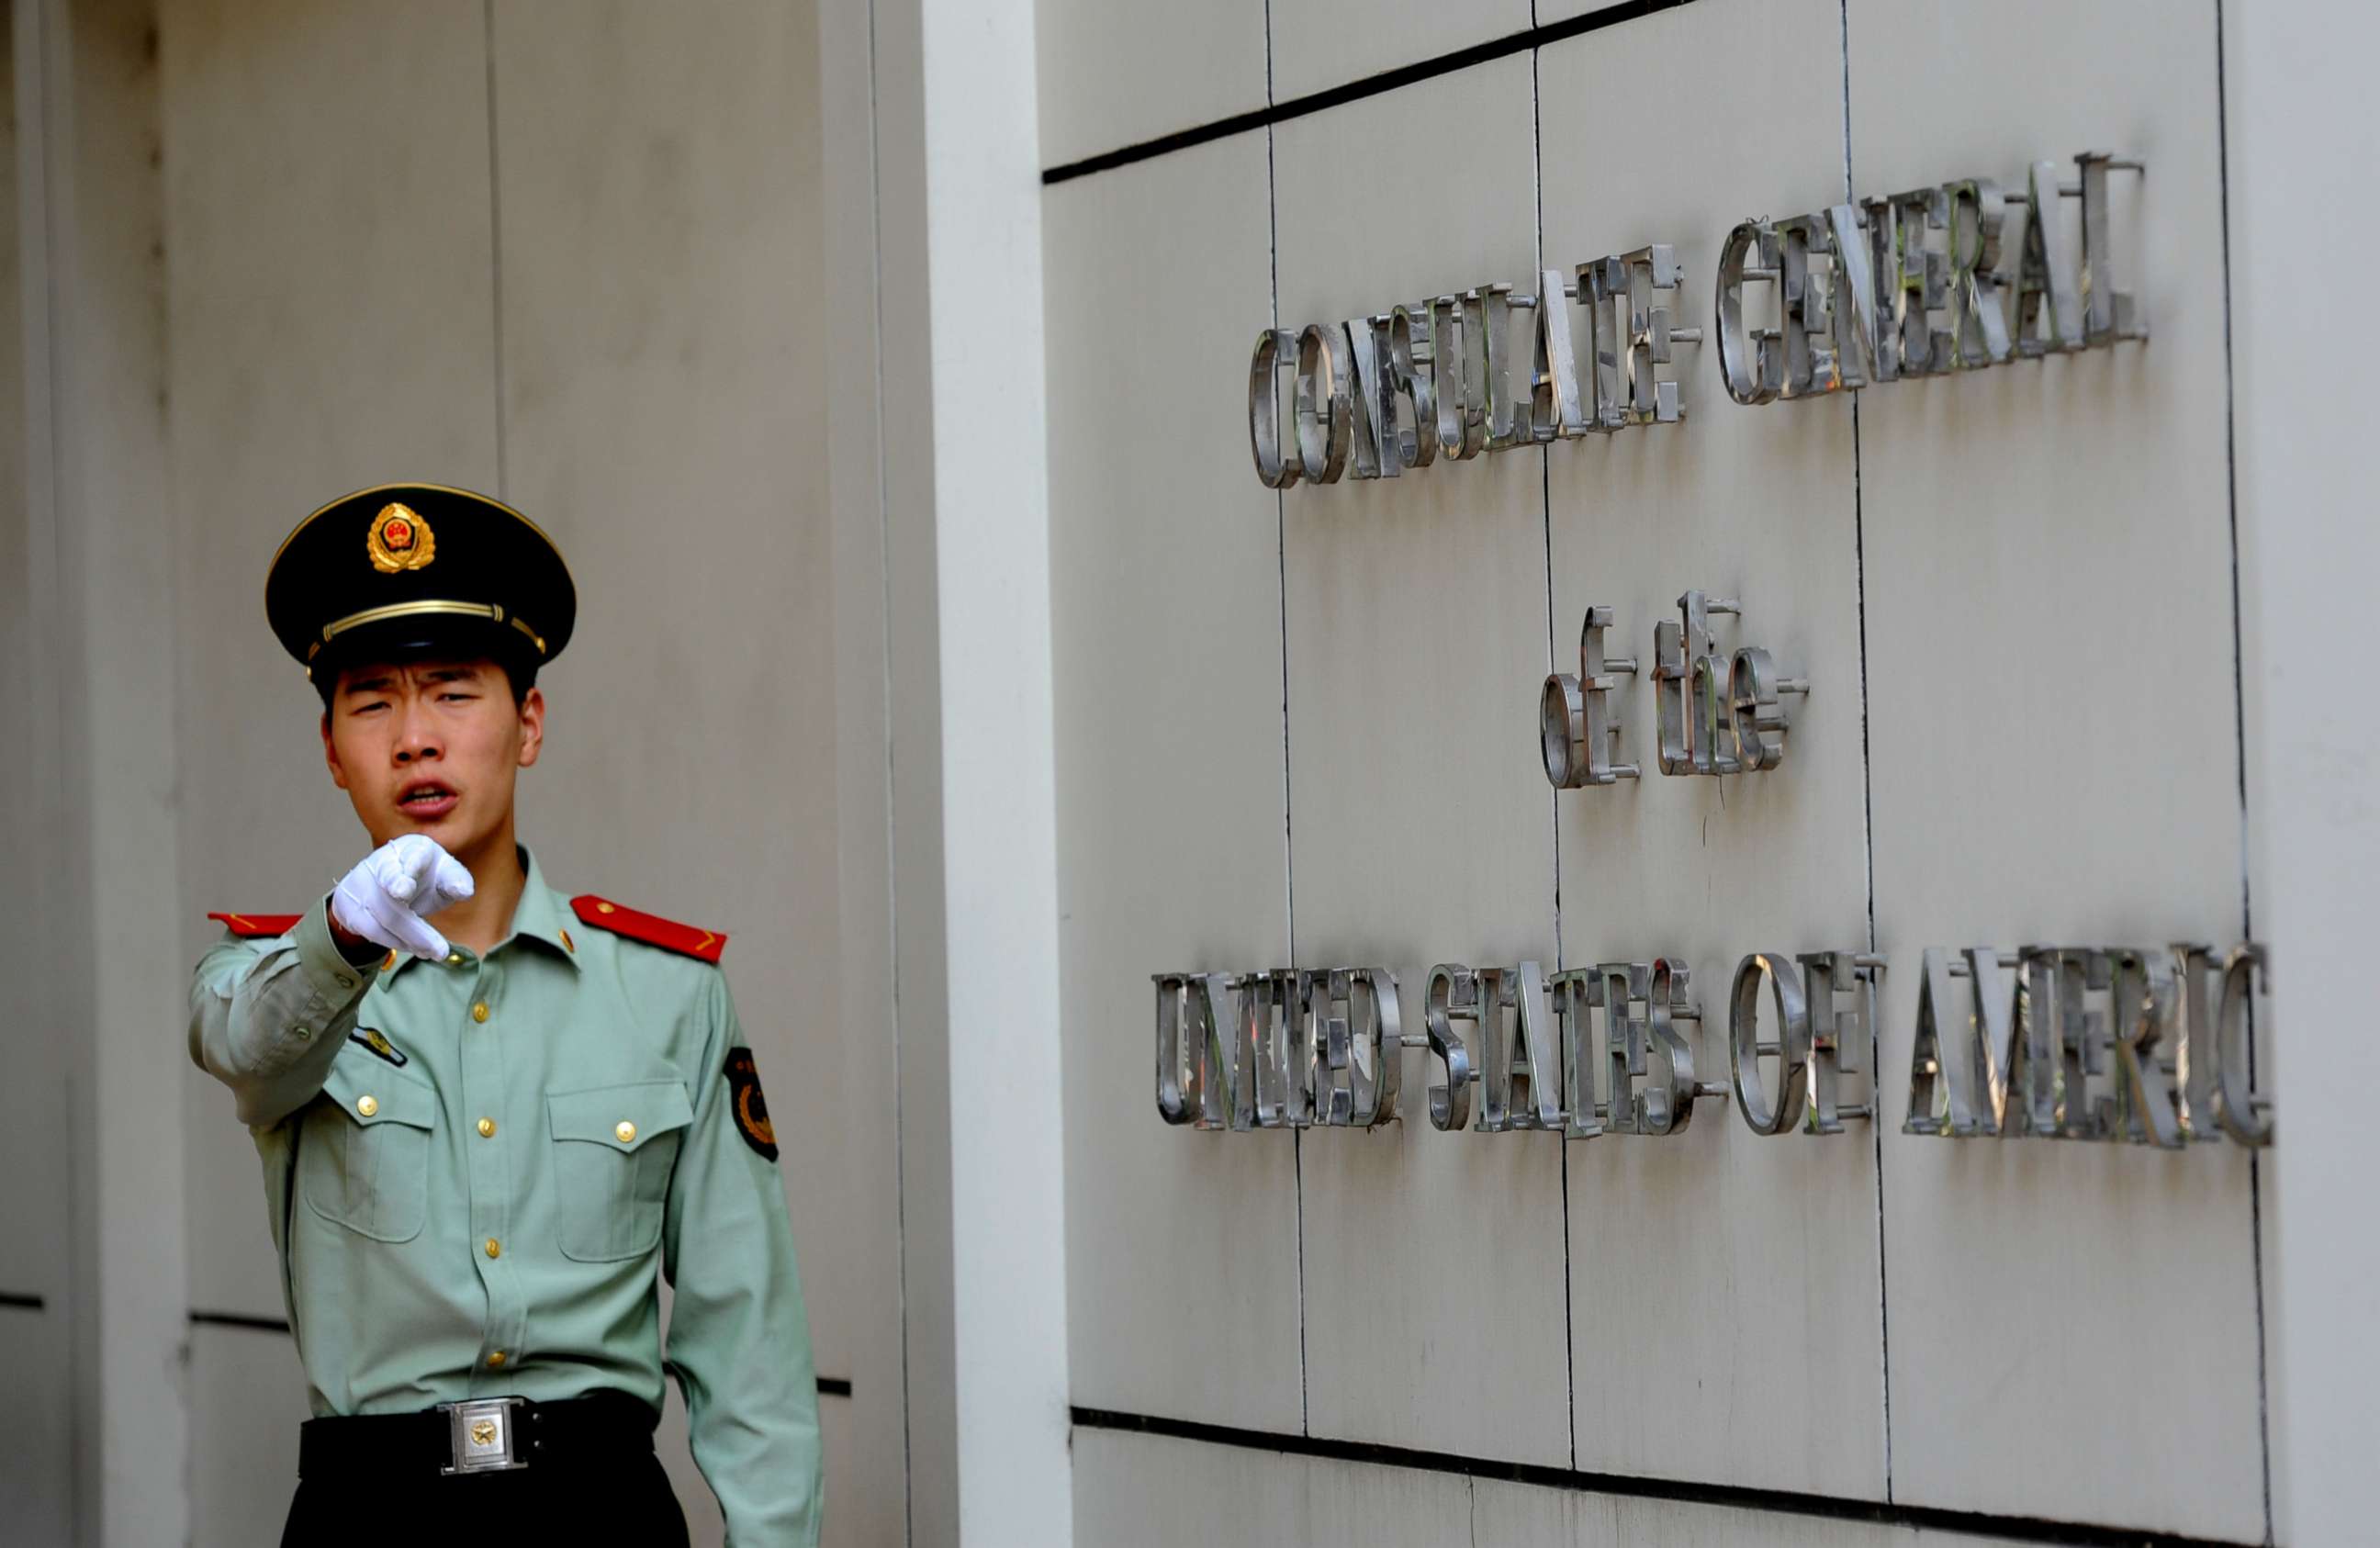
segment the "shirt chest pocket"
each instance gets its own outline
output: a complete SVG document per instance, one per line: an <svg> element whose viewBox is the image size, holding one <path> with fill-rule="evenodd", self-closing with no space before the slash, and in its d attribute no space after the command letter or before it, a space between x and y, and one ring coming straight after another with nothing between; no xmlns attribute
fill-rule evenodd
<svg viewBox="0 0 2380 1548"><path fill-rule="evenodd" d="M684 1129L691 1123L691 1103L681 1082L663 1081L613 1085L547 1095L555 1181L557 1243L564 1255L581 1262L610 1262L638 1257L654 1250L662 1228L668 1188Z"/></svg>
<svg viewBox="0 0 2380 1548"><path fill-rule="evenodd" d="M335 1062L302 1132L298 1162L303 1197L315 1213L370 1239L392 1243L407 1241L421 1232L426 1219L430 1144L437 1116L436 1094L428 1084L381 1061L342 1057Z"/></svg>

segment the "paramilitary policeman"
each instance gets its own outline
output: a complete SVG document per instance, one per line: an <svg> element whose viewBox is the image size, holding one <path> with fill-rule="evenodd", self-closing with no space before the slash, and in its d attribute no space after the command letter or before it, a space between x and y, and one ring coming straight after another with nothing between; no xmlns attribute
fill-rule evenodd
<svg viewBox="0 0 2380 1548"><path fill-rule="evenodd" d="M739 1548L818 1542L821 1481L815 1377L773 1137L758 1075L718 962L724 938L589 895L564 900L516 838L515 781L539 756L547 711L537 671L569 642L577 595L561 554L530 520L497 501L452 488L411 484L369 489L327 504L298 525L270 564L268 622L320 692L323 758L376 847L301 915L216 914L229 934L197 967L189 1038L193 1058L230 1088L259 1150L288 1313L311 1392L285 1544L379 1540L521 1542L686 1542L686 1522L651 1445L667 1365L681 1384L694 1453ZM655 1269L674 1288L665 1356Z"/></svg>

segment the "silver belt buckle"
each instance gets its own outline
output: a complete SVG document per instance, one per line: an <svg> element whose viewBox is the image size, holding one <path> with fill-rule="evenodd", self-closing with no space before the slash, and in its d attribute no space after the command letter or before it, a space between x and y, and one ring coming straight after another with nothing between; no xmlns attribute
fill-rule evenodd
<svg viewBox="0 0 2380 1548"><path fill-rule="evenodd" d="M517 1433L516 1420L527 1400L517 1396L435 1405L450 1420L453 1463L440 1469L443 1476L520 1469L528 1466L524 1440Z"/></svg>

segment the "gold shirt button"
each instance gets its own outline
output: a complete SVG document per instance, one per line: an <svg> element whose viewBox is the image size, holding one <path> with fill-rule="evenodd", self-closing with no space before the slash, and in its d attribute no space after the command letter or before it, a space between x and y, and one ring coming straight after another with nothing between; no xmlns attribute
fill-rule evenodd
<svg viewBox="0 0 2380 1548"><path fill-rule="evenodd" d="M377 1113L379 1105L375 1097L368 1094L359 1098L357 1104L357 1111L363 1117L370 1118Z"/></svg>
<svg viewBox="0 0 2380 1548"><path fill-rule="evenodd" d="M488 1006L483 1002L474 1004L471 1012L474 1022L483 1023L488 1021L491 1013Z"/></svg>
<svg viewBox="0 0 2380 1548"><path fill-rule="evenodd" d="M598 912L607 915L616 912L615 905L607 901L597 903Z"/></svg>
<svg viewBox="0 0 2380 1548"><path fill-rule="evenodd" d="M495 1134L497 1126L492 1119L484 1117L478 1120L477 1129L482 1138L492 1138Z"/></svg>
<svg viewBox="0 0 2380 1548"><path fill-rule="evenodd" d="M633 1122L623 1120L615 1127L615 1134L621 1143L625 1144L633 1143L637 1135L637 1127Z"/></svg>
<svg viewBox="0 0 2380 1548"><path fill-rule="evenodd" d="M459 952L450 952L446 959L447 963L451 965L458 965L463 961Z"/></svg>
<svg viewBox="0 0 2380 1548"><path fill-rule="evenodd" d="M485 1241L484 1250L487 1256L492 1260L499 1257L501 1252L500 1241L493 1238L490 1238Z"/></svg>
<svg viewBox="0 0 2380 1548"><path fill-rule="evenodd" d="M491 1368L500 1368L504 1366L507 1358L504 1352L501 1350L490 1352L486 1363Z"/></svg>

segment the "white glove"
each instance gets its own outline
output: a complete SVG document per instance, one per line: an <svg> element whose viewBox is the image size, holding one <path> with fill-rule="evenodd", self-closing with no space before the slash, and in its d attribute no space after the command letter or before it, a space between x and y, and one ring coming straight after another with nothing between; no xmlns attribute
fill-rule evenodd
<svg viewBox="0 0 2380 1548"><path fill-rule="evenodd" d="M427 960L442 960L449 954L449 943L425 918L471 896L476 887L469 872L432 839L419 833L401 836L371 853L340 880L329 901L332 921L352 934Z"/></svg>

